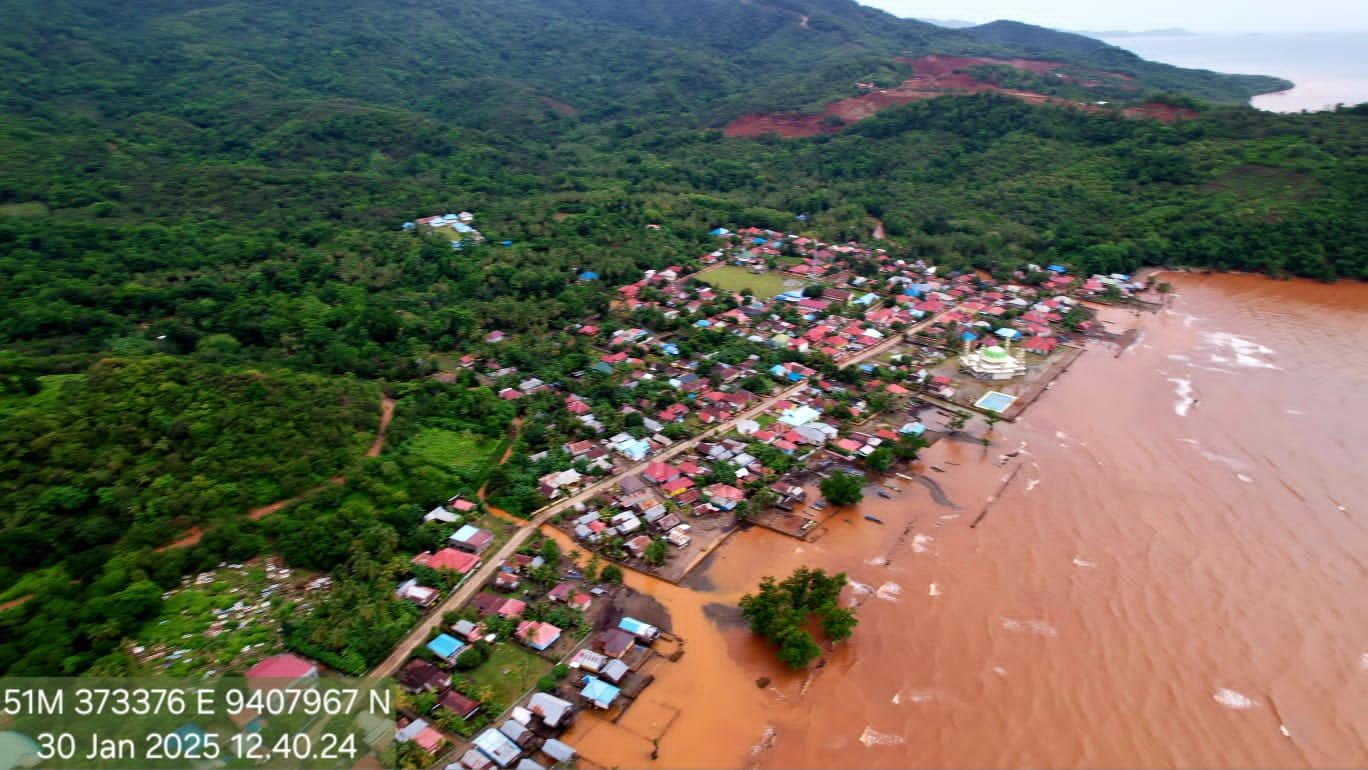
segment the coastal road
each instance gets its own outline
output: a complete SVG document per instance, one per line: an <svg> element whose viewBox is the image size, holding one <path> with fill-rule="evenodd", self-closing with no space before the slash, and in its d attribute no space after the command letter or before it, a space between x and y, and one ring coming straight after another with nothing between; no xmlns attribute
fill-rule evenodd
<svg viewBox="0 0 1368 770"><path fill-rule="evenodd" d="M514 532L498 551L484 557L483 561L448 598L430 612L392 652L389 656L370 672L371 677L393 676L419 645L426 641L430 633L440 625L445 614L458 608L467 602L487 583L503 562L514 554L540 526L555 516L591 499L599 493L612 490L619 478L643 472L649 463L663 462L692 449L703 440L723 435L734 427L737 420L757 418L779 401L787 398L811 384L804 380L762 400L758 404L707 430L696 437L676 443L664 451L621 472L595 482L574 495L544 507L525 525ZM840 369L856 364L897 345L902 339L902 334L894 334L887 339L841 362ZM931 322L927 321L907 331L913 331Z"/></svg>

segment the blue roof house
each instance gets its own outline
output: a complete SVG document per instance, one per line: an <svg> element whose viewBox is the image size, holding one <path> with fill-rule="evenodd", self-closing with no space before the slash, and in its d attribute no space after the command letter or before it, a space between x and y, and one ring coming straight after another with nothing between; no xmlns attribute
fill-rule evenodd
<svg viewBox="0 0 1368 770"><path fill-rule="evenodd" d="M585 676L583 680L585 685L581 693L585 699L589 701L595 706L602 709L608 709L620 692L619 688L592 676Z"/></svg>
<svg viewBox="0 0 1368 770"><path fill-rule="evenodd" d="M448 634L442 633L427 644L427 648L444 660L449 664L453 663L466 646L454 637Z"/></svg>

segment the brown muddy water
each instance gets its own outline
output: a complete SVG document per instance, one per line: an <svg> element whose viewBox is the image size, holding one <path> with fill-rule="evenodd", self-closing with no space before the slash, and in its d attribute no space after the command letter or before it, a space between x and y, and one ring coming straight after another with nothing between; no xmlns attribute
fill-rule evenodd
<svg viewBox="0 0 1368 770"><path fill-rule="evenodd" d="M998 424L992 448L946 440L924 454L953 508L935 503L925 487L903 481L893 501L870 496L859 510L837 515L813 544L757 529L737 534L683 587L632 574L628 582L653 595L672 613L673 630L687 640L684 657L657 670L657 680L616 725L585 714L567 736L592 762L619 767L1319 767L1368 765L1368 409L1361 400L1368 395L1368 286L1278 282L1247 276L1165 275L1176 289L1170 308L1157 314L1110 313L1116 330L1140 326L1140 340L1119 357L1106 345L1093 347L1015 425ZM728 609L764 575L783 575L800 563L848 573L861 622L852 639L828 654L822 668L795 674L782 669ZM968 525L1019 466L978 527Z"/></svg>

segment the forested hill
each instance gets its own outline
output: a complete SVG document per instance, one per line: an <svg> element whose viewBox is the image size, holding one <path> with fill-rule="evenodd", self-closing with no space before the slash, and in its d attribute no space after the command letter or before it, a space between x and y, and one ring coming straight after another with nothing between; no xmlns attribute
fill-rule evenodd
<svg viewBox="0 0 1368 770"><path fill-rule="evenodd" d="M146 112L170 112L195 123L251 119L283 100L333 98L416 111L449 122L473 126L517 126L575 115L585 119L664 113L684 125L718 125L744 112L808 108L847 94L855 80L896 83L905 72L894 61L899 55L1034 55L1097 67L1086 49L1029 36L971 34L889 15L848 0L689 0L463 0L456 2L352 0L140 0L112 5L98 0L9 0L0 36L6 111L25 115L124 118ZM1250 94L1282 87L1277 79L1191 73L1129 57L1105 60L1136 81L1138 95L1161 90L1186 92L1211 102L1243 102Z"/></svg>

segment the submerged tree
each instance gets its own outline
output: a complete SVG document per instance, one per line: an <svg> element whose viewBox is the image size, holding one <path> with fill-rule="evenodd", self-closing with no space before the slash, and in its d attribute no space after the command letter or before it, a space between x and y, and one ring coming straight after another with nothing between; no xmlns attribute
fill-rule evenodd
<svg viewBox="0 0 1368 770"><path fill-rule="evenodd" d="M858 622L852 610L839 607L839 594L846 581L845 572L827 576L824 570L800 567L779 584L769 575L762 579L757 593L744 595L738 604L753 632L761 634L778 646L777 655L782 662L795 669L804 667L821 654L821 649L804 626L814 614L824 635L833 642L848 638Z"/></svg>
<svg viewBox="0 0 1368 770"><path fill-rule="evenodd" d="M863 500L863 479L859 476L842 472L836 472L820 482L819 487L824 497L833 504L840 505L853 505Z"/></svg>

